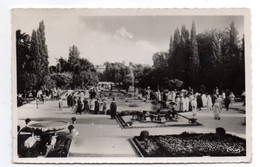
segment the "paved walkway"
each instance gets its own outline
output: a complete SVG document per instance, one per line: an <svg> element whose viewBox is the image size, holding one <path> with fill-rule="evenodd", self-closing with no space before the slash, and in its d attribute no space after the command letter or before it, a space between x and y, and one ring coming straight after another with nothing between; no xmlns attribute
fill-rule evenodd
<svg viewBox="0 0 260 167"><path fill-rule="evenodd" d="M70 122L71 117L76 117L77 121L75 127L79 132L79 137L78 135L73 143L72 143L69 156L76 157L138 157L137 153L131 144L128 138L139 135L142 130L148 130L151 135L179 134L184 131L202 133L215 132L215 127L224 127L227 132L245 138L245 126L243 125L244 121L245 113L240 110L231 109L228 111L222 110L221 115L221 120L215 120L213 117L213 112L206 109L199 110L197 116L198 121L204 125L202 126L176 127L165 127L138 129L121 129L116 120L111 120L108 115L96 115L88 114L78 115L74 114L72 110L66 107L61 111L58 110L58 101L47 101L43 104L39 104L39 109L36 108L35 100L21 107L19 107L17 112L18 116L18 123L20 126L24 126L24 119L29 118L32 120L61 120ZM191 112L181 113L189 118L192 114ZM234 108L243 104L234 104ZM65 100L63 104L66 104Z"/></svg>

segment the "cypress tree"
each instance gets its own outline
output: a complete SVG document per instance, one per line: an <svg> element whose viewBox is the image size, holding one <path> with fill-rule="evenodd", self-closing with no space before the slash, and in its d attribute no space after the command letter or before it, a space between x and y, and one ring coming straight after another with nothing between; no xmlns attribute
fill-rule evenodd
<svg viewBox="0 0 260 167"><path fill-rule="evenodd" d="M195 88L199 86L199 82L198 82L200 79L199 75L200 65L200 61L198 51L198 46L196 34L196 28L194 22L192 23L191 36L191 44L190 42L191 53L189 59L189 77L191 85L191 86L195 87Z"/></svg>

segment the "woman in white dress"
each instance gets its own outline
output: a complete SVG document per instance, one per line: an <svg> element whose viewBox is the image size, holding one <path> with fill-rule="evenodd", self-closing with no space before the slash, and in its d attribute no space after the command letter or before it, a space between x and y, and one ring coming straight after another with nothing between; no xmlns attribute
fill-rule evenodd
<svg viewBox="0 0 260 167"><path fill-rule="evenodd" d="M210 95L207 95L207 108L210 110L212 110L212 99Z"/></svg>
<svg viewBox="0 0 260 167"><path fill-rule="evenodd" d="M193 117L194 116L196 116L197 110L197 102L196 98L193 98L191 102L192 110Z"/></svg>
<svg viewBox="0 0 260 167"><path fill-rule="evenodd" d="M233 92L231 92L229 98L230 96L231 104L232 105L235 101L235 94L234 96Z"/></svg>
<svg viewBox="0 0 260 167"><path fill-rule="evenodd" d="M184 97L182 96L181 95L180 102L180 111L184 111L184 107L185 109L184 105L185 105L184 101Z"/></svg>
<svg viewBox="0 0 260 167"><path fill-rule="evenodd" d="M176 92L174 91L172 91L172 102L175 102L176 96Z"/></svg>
<svg viewBox="0 0 260 167"><path fill-rule="evenodd" d="M215 102L213 107L214 109L214 119L220 120L220 114L222 102L222 97L219 95Z"/></svg>
<svg viewBox="0 0 260 167"><path fill-rule="evenodd" d="M201 95L203 107L206 107L207 105L207 98L205 94L202 94L202 97Z"/></svg>
<svg viewBox="0 0 260 167"><path fill-rule="evenodd" d="M186 111L184 112L189 111L189 97L187 96L185 96L184 101L184 109L182 110Z"/></svg>
<svg viewBox="0 0 260 167"><path fill-rule="evenodd" d="M180 100L181 102L179 95L177 95L176 102L176 111L180 111Z"/></svg>
<svg viewBox="0 0 260 167"><path fill-rule="evenodd" d="M225 92L223 92L222 95L222 99L223 101L226 97Z"/></svg>

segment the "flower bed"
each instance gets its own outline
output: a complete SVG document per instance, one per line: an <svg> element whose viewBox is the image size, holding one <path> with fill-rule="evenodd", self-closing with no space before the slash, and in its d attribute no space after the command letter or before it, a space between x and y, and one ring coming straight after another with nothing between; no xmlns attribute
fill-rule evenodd
<svg viewBox="0 0 260 167"><path fill-rule="evenodd" d="M228 134L223 135L219 135L211 133L207 134L188 133L184 132L183 134L177 135L153 136L148 136L148 141L144 141L139 137L137 136L133 138L133 141L137 147L144 157L186 157L207 156L246 156L246 143L245 139L239 138L239 137Z"/></svg>

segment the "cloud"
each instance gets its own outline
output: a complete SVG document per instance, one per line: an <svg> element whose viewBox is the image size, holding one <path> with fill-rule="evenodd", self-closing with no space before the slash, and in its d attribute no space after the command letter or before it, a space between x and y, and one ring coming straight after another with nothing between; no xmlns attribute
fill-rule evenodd
<svg viewBox="0 0 260 167"><path fill-rule="evenodd" d="M136 42L135 43L136 46L141 48L146 51L153 52L159 51L158 50L158 49L154 44L153 46L150 42L146 41L140 40Z"/></svg>
<svg viewBox="0 0 260 167"><path fill-rule="evenodd" d="M115 36L115 33L104 31L96 30L92 30L92 32L86 37L84 42L85 46L84 56L85 57L95 64L102 64L106 61L113 62L121 62L123 61L127 63L131 62L135 63L148 64L152 65L152 57L155 52L160 51L157 47L148 41L144 40L129 40L129 37L134 37L130 33L120 28L122 30L120 35Z"/></svg>
<svg viewBox="0 0 260 167"><path fill-rule="evenodd" d="M119 37L123 38L132 39L134 38L134 35L132 33L128 32L126 28L125 27L121 27L115 32L115 36L113 37Z"/></svg>
<svg viewBox="0 0 260 167"><path fill-rule="evenodd" d="M56 22L48 20L45 21L46 25L46 36L49 53L49 57L50 65L56 65L56 58L63 57L68 59L69 49L72 45L76 45L81 53L80 56L88 59L96 65L98 64L102 64L107 61L112 62L121 62L123 61L127 63L131 62L135 63L148 64L152 65L152 57L155 52L160 51L153 43L144 39L138 39L134 34L130 32L123 26L119 27L113 31L110 31L103 26L93 26L91 27L86 25L80 20L73 19L72 24L68 24L69 20L60 19L56 19L55 18ZM65 27L64 25L69 25Z"/></svg>

